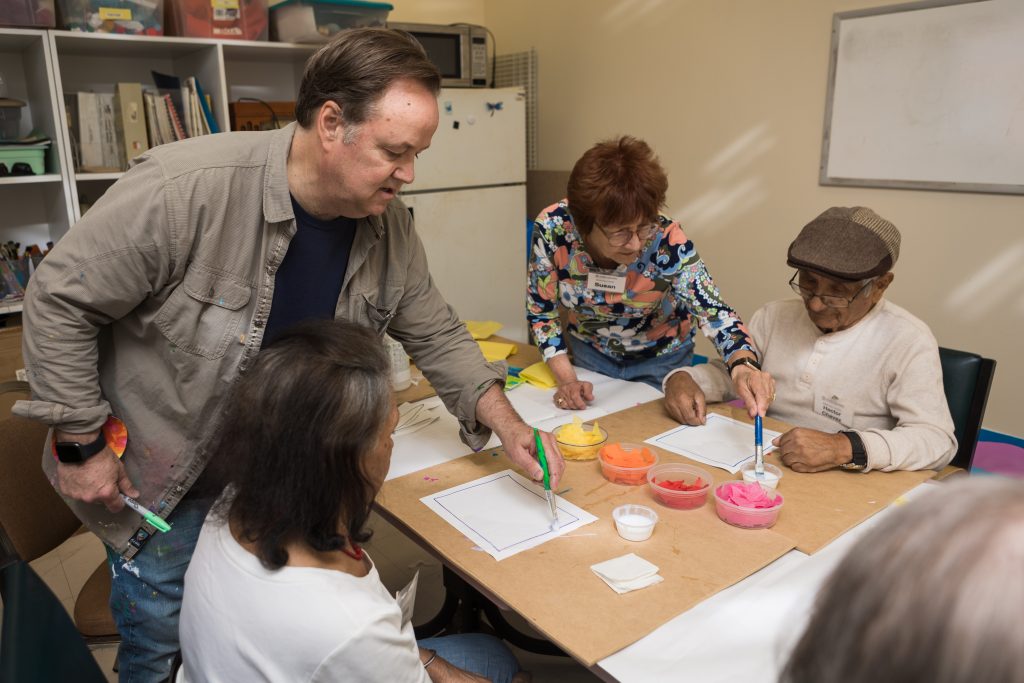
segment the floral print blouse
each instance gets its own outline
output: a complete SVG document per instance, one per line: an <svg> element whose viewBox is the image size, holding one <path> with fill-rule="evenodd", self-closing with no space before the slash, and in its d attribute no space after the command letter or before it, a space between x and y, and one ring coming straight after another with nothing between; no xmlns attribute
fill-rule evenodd
<svg viewBox="0 0 1024 683"><path fill-rule="evenodd" d="M569 333L607 356L619 361L635 358L652 358L692 344L694 320L726 361L738 350L754 351L753 342L739 317L724 301L691 241L686 237L678 223L663 215L659 216L660 230L643 246L641 256L631 264L618 267L617 274L626 274L625 292L613 293L587 288L587 276L594 264L573 222L566 199L543 210L534 223L527 289L527 317L537 344L545 360L567 351L557 307L559 303L569 311Z"/></svg>

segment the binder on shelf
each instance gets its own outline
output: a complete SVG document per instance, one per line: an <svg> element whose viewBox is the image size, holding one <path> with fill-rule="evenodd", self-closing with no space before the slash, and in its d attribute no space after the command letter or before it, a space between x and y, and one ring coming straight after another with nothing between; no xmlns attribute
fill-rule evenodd
<svg viewBox="0 0 1024 683"><path fill-rule="evenodd" d="M79 171L104 171L102 135L100 116L100 106L97 94L89 92L78 92L76 96L76 115L78 126Z"/></svg>
<svg viewBox="0 0 1024 683"><path fill-rule="evenodd" d="M143 99L141 84L137 83L117 83L115 105L117 116L116 120L119 136L124 152L123 167L127 170L128 162L149 148L145 110Z"/></svg>
<svg viewBox="0 0 1024 683"><path fill-rule="evenodd" d="M121 148L120 137L117 130L114 93L99 93L97 96L99 104L102 153L103 163L103 170L116 172L123 170L124 162L124 154Z"/></svg>
<svg viewBox="0 0 1024 683"><path fill-rule="evenodd" d="M154 93L146 91L142 93L145 109L146 123L150 148L163 144L164 140L161 135L160 129L158 125L158 121L156 105L156 97Z"/></svg>

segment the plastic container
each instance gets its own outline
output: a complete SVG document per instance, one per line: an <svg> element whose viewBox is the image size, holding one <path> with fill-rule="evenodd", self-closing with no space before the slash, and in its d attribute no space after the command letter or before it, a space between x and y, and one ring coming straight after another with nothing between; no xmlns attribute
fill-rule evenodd
<svg viewBox="0 0 1024 683"><path fill-rule="evenodd" d="M167 33L174 36L267 41L269 36L269 13L267 0L168 0L167 15Z"/></svg>
<svg viewBox="0 0 1024 683"><path fill-rule="evenodd" d="M773 489L763 487L756 483L747 484L743 482L729 481L723 483L716 487L714 496L716 507L716 511L720 519L733 526L748 529L758 529L771 527L776 523L784 502L783 497ZM732 486L737 484L760 487L765 491L768 496L773 496L776 502L775 506L764 508L756 508L740 506L723 499L721 495L724 487Z"/></svg>
<svg viewBox="0 0 1024 683"><path fill-rule="evenodd" d="M781 481L783 474L782 470L778 467L767 463L764 464L764 479L759 481L754 470L754 462L751 461L741 466L740 471L744 481L749 482L757 482L769 488L776 489Z"/></svg>
<svg viewBox="0 0 1024 683"><path fill-rule="evenodd" d="M13 170L14 163L28 163L35 175L45 175L45 154L47 146L0 145L0 163L5 164L9 172Z"/></svg>
<svg viewBox="0 0 1024 683"><path fill-rule="evenodd" d="M0 99L0 141L11 140L16 140L19 136L20 124L24 102L17 99Z"/></svg>
<svg viewBox="0 0 1024 683"><path fill-rule="evenodd" d="M604 477L613 483L628 485L643 485L646 481L646 475L651 468L658 463L658 454L651 449L643 445L630 443L614 443L606 445L599 450L599 459ZM624 459L635 459L638 464L624 466L620 464Z"/></svg>
<svg viewBox="0 0 1024 683"><path fill-rule="evenodd" d="M411 383L411 371L409 358L401 344L388 335L384 335L385 342L391 366L391 380L393 391L401 391L409 387Z"/></svg>
<svg viewBox="0 0 1024 683"><path fill-rule="evenodd" d="M325 43L338 32L348 28L375 26L385 26L389 12L394 8L392 4L377 2L363 2L355 0L285 0L271 8L270 16L274 40L281 42L304 43Z"/></svg>
<svg viewBox="0 0 1024 683"><path fill-rule="evenodd" d="M623 539L631 541L644 541L651 537L655 526L658 520L658 515L654 510L646 506L631 504L616 507L613 511L613 518L618 533Z"/></svg>
<svg viewBox="0 0 1024 683"><path fill-rule="evenodd" d="M139 35L164 35L164 9L163 0L59 0L58 5L61 26L68 30L84 32L94 32Z"/></svg>
<svg viewBox="0 0 1024 683"><path fill-rule="evenodd" d="M646 476L651 491L656 500L669 507L679 509L695 509L703 506L706 502L708 494L714 481L713 477L706 471L697 467L680 463L665 463L651 467ZM687 487L701 484L700 488L693 490L679 490L662 484L668 482L681 482Z"/></svg>
<svg viewBox="0 0 1024 683"><path fill-rule="evenodd" d="M0 5L0 26L6 26L32 28L55 28L56 22L54 0L1 0Z"/></svg>
<svg viewBox="0 0 1024 683"><path fill-rule="evenodd" d="M598 425L598 430L602 437L599 442L592 444L585 444L573 443L564 439L561 435L564 428L571 426L571 423L557 427L554 431L554 435L557 441L561 453L566 460L583 461L592 460L596 458L600 449L606 444L608 437L608 432ZM593 423L583 423L582 426L584 430L588 431L592 429Z"/></svg>

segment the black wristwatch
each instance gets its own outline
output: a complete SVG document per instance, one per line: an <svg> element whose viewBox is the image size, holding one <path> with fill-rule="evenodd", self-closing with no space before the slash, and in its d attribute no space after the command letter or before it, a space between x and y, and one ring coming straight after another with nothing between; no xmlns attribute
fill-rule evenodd
<svg viewBox="0 0 1024 683"><path fill-rule="evenodd" d="M70 464L78 464L83 462L102 451L107 445L105 436L101 428L99 435L93 442L86 444L70 441L56 441L54 447L58 460L63 463Z"/></svg>
<svg viewBox="0 0 1024 683"><path fill-rule="evenodd" d="M862 440L856 432L850 431L840 432L850 441L853 455L851 462L841 464L840 467L846 470L862 470L866 468L867 464L867 454Z"/></svg>
<svg viewBox="0 0 1024 683"><path fill-rule="evenodd" d="M743 357L730 363L728 367L728 372L731 378L733 370L740 365L746 365L758 371L761 371L761 366L757 360L747 357Z"/></svg>

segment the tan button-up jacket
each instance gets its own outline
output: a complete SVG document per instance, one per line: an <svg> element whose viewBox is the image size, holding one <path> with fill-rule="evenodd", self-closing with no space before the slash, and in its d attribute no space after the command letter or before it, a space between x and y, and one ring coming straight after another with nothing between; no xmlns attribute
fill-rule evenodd
<svg viewBox="0 0 1024 683"><path fill-rule="evenodd" d="M287 180L286 163L295 124L279 131L205 136L149 150L85 215L46 258L29 283L24 306L24 355L34 400L18 402L13 412L73 433L95 430L112 414L124 419L130 434L124 460L130 478L142 494L140 502L167 517L216 453L205 453L202 446L216 428L220 402L235 379L250 365L260 348L273 297L275 275L296 229ZM476 403L484 391L504 377L503 365L486 363L474 341L431 281L423 248L406 207L395 199L384 215L359 220L335 317L365 325L399 339L461 425L463 441L475 449L483 446L491 432L476 420ZM131 510L112 515L102 506L67 500L83 522L113 548L130 559L154 531ZM56 465L47 443L42 464L52 480Z"/></svg>

